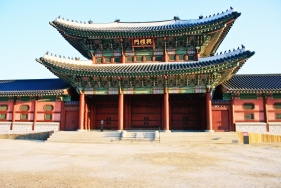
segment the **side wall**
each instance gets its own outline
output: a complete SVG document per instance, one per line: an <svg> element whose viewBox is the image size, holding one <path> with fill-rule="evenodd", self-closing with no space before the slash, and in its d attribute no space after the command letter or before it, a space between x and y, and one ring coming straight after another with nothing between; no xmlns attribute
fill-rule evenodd
<svg viewBox="0 0 281 188"><path fill-rule="evenodd" d="M233 104L233 109L235 129L238 132L250 132L263 133L270 132L276 134L281 134L281 119L276 117L281 113L281 109L274 108L274 104L281 103L281 99L265 98L260 99L234 99ZM253 109L247 109L243 106L246 104L253 104Z"/></svg>
<svg viewBox="0 0 281 188"><path fill-rule="evenodd" d="M27 102L17 101L0 102L0 105L7 106L7 110L0 110L0 115L4 116L0 121L0 133L21 133L35 131L35 132L52 131L56 131L60 130L61 117L62 113L62 101L51 101L47 102L39 101L25 101ZM43 109L47 105L52 106L51 110Z"/></svg>

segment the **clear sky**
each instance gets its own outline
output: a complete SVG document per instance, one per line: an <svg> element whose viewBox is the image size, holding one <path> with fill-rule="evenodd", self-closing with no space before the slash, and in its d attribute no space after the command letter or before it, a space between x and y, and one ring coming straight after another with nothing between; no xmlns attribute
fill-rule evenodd
<svg viewBox="0 0 281 188"><path fill-rule="evenodd" d="M82 0L76 1L72 0L68 1L50 0L41 1L33 0L0 0L0 57L1 61L0 80L9 79L27 79L52 78L56 77L43 66L35 61L35 58L40 58L48 51L52 53L68 57L84 57L71 46L49 23L60 16L66 19L81 21L87 21L91 19L94 23L105 23L112 22L117 18L124 22L135 21L155 21L171 19L176 15L183 19L197 19L202 13L203 17L216 14L232 7L243 14L237 20L224 40L218 50L218 52L236 48L242 44L248 49L257 53L248 60L244 66L240 69L239 74L256 74L281 73L281 62L279 57L281 40L281 0L222 0L202 0L200 1L188 0Z"/></svg>

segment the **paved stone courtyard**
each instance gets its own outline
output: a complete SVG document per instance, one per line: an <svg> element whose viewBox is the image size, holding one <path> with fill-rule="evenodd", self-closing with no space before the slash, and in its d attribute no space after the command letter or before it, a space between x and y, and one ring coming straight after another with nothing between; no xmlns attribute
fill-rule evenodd
<svg viewBox="0 0 281 188"><path fill-rule="evenodd" d="M6 140L0 140L0 187L26 187L30 188L59 187L157 187L281 187L281 144L262 144L252 145L230 144L204 144L188 143L184 145L154 143L154 144L145 143L135 144L77 144L55 143L47 143L36 141Z"/></svg>

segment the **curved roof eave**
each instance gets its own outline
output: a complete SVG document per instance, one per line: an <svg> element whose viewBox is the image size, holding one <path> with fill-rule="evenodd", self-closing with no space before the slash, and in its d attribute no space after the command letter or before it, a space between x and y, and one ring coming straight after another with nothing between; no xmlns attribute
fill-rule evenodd
<svg viewBox="0 0 281 188"><path fill-rule="evenodd" d="M200 19L180 20L171 20L152 22L116 22L104 24L88 24L80 22L73 22L62 19L60 17L49 23L54 27L59 30L68 30L83 31L88 34L90 32L107 32L112 33L116 32L120 33L124 32L124 34L135 33L145 33L153 31L160 31L158 32L177 30L195 28L195 27L202 30L206 29L204 26L211 24L220 20L221 19L231 16L235 19L241 15L241 13L239 13L234 9L230 9L223 13Z"/></svg>
<svg viewBox="0 0 281 188"><path fill-rule="evenodd" d="M207 58L200 58L199 61L175 62L156 62L136 63L114 64L92 64L92 61L82 61L70 60L62 58L51 56L47 54L39 59L36 59L38 62L51 69L53 68L60 71L64 70L69 72L78 71L82 75L91 75L95 74L100 75L117 75L148 74L153 74L151 75L160 74L172 74L176 72L185 73L183 72L201 71L203 72L208 70L219 66L224 67L231 67L226 63L233 62L242 61L251 57L255 53L243 48L242 49L238 49L228 53L222 54L216 56L212 56Z"/></svg>

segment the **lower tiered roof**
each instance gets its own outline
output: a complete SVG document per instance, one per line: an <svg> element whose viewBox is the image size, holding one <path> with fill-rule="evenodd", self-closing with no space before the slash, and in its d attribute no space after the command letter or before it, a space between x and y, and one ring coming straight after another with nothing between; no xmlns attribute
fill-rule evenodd
<svg viewBox="0 0 281 188"><path fill-rule="evenodd" d="M245 62L249 58L254 54L254 52L247 50L243 46L243 48L226 53L206 58L200 58L199 61L173 62L157 62L114 64L92 64L92 61L71 60L63 58L60 58L46 54L42 57L36 60L47 68L57 76L74 87L79 92L83 90L109 90L110 88L131 89L142 88L151 89L156 88L160 89L167 88L177 89L184 88L190 88L182 92L195 92L195 87L204 88L213 88L227 80L233 76Z"/></svg>
<svg viewBox="0 0 281 188"><path fill-rule="evenodd" d="M64 91L70 88L71 88L71 86L67 84L67 83L60 79L28 79L26 80L1 80L0 83L0 96L25 96L52 95L59 95L63 94Z"/></svg>
<svg viewBox="0 0 281 188"><path fill-rule="evenodd" d="M239 75L235 75L231 78L222 84L222 85L228 92L235 93L237 92L242 93L263 93L267 92L276 93L281 93L281 74L243 74Z"/></svg>

